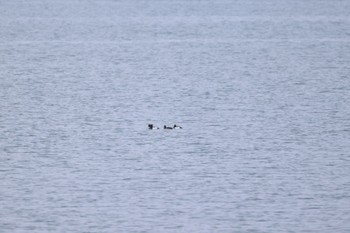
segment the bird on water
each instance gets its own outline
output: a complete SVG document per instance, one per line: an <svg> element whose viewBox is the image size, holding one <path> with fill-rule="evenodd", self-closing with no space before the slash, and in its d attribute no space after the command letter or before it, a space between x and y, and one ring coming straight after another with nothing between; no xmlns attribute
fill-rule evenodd
<svg viewBox="0 0 350 233"><path fill-rule="evenodd" d="M160 129L152 124L148 124L148 127L150 130L155 129Z"/></svg>
<svg viewBox="0 0 350 233"><path fill-rule="evenodd" d="M173 129L182 129L182 127L175 124L174 123Z"/></svg>
<svg viewBox="0 0 350 233"><path fill-rule="evenodd" d="M172 127L164 125L163 129L182 129L182 127L178 125L174 124L174 126ZM159 127L155 126L152 124L148 124L148 129L151 130L155 129L159 129Z"/></svg>

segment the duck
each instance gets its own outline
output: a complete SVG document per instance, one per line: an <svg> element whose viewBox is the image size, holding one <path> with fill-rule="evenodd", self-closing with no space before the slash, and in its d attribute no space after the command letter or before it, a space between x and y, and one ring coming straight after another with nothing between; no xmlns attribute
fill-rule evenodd
<svg viewBox="0 0 350 233"><path fill-rule="evenodd" d="M167 129L172 129L174 128L164 125L164 127L162 128Z"/></svg>
<svg viewBox="0 0 350 233"><path fill-rule="evenodd" d="M174 123L173 129L182 129L182 127L175 124Z"/></svg>
<svg viewBox="0 0 350 233"><path fill-rule="evenodd" d="M148 124L148 128L151 130L156 129L160 129L157 127L152 124Z"/></svg>

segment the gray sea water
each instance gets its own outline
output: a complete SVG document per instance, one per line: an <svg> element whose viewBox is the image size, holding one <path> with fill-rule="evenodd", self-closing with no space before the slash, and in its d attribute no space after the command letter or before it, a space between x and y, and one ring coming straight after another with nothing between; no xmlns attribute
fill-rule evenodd
<svg viewBox="0 0 350 233"><path fill-rule="evenodd" d="M0 0L0 233L91 232L263 232L270 233L291 232L350 233L350 1L346 0L187 0L10 0ZM181 130L147 130L149 122L159 126L177 124L183 126Z"/></svg>

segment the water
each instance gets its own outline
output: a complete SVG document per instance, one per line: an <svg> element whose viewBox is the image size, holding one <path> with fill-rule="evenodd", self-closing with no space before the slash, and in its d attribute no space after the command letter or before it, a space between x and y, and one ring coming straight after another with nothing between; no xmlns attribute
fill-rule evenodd
<svg viewBox="0 0 350 233"><path fill-rule="evenodd" d="M203 1L158 0L142 1L83 0L57 1L44 0L28 1L15 0L0 2L0 232L259 232L350 232L350 100L350 2L344 0L327 1L323 0ZM182 131L147 130L149 122L159 126L177 124L183 126Z"/></svg>

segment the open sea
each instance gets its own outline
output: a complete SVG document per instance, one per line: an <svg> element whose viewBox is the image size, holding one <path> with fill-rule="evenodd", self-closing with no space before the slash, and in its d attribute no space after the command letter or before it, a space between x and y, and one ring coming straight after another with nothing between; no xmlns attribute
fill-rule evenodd
<svg viewBox="0 0 350 233"><path fill-rule="evenodd" d="M191 233L350 233L350 0L104 0L0 0L0 233L105 233L178 232ZM181 125L182 129L165 131L162 126ZM159 126L160 130L149 130L147 124Z"/></svg>

